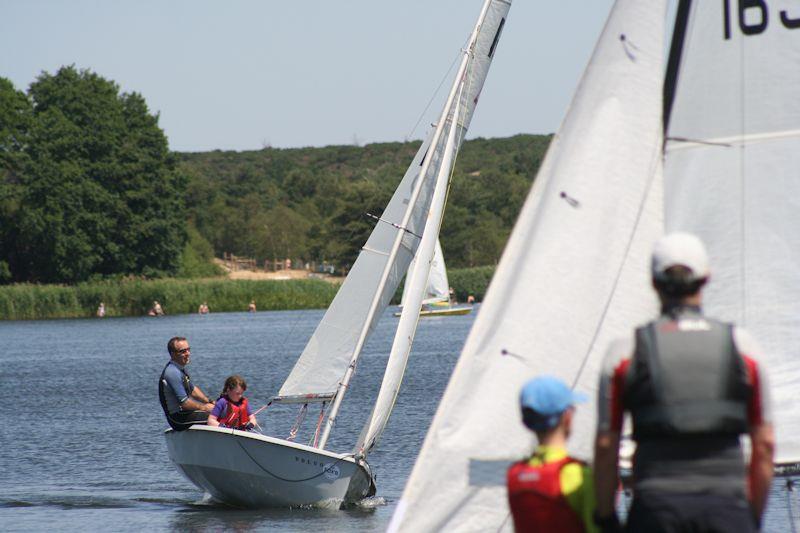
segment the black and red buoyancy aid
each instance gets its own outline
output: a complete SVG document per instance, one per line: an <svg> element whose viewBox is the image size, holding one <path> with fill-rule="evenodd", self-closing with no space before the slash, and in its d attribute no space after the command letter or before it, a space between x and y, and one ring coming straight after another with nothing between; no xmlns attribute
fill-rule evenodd
<svg viewBox="0 0 800 533"><path fill-rule="evenodd" d="M749 394L745 365L734 343L733 326L704 317L697 309L687 307L678 309L636 330L636 348L626 379L623 402L632 415L634 437L637 441L696 435L738 435L748 431L747 409Z"/></svg>
<svg viewBox="0 0 800 533"><path fill-rule="evenodd" d="M585 529L583 521L576 511L571 507L561 489L560 476L562 468L572 463L583 464L570 456L560 460L536 466L530 465L528 461L521 461L512 465L507 472L507 484L509 500L516 532L548 532L557 531L563 533L583 533Z"/></svg>
<svg viewBox="0 0 800 533"><path fill-rule="evenodd" d="M244 426L249 422L248 407L248 399L243 396L238 405L234 403L226 396L224 396L226 403L226 412L218 421L223 425L233 428L239 428Z"/></svg>

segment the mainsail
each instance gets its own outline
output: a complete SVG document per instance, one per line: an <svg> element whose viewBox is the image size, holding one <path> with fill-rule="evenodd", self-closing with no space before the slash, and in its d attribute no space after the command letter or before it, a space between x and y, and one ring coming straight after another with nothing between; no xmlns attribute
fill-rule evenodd
<svg viewBox="0 0 800 533"><path fill-rule="evenodd" d="M363 430L356 447L357 452L365 455L378 441L387 423L399 390L410 352L425 291L437 249L441 260L441 251L438 238L453 166L458 150L462 143L497 45L499 37L510 7L510 2L505 0L486 0L468 44L448 102L442 114L442 118L447 134L432 201L427 221L414 266L410 269L406 282L408 286L405 303L387 363L387 367L373 411Z"/></svg>
<svg viewBox="0 0 800 533"><path fill-rule="evenodd" d="M800 211L800 147L800 67L800 7L793 1L743 2L726 0L711 2L680 2L666 87L668 123L665 168L665 223L668 230L689 230L704 239L711 257L712 275L704 300L708 314L743 325L755 335L765 352L764 367L770 373L777 440L776 463L800 462L800 399L796 394L800 373L800 361L795 353L800 342L800 328L796 327L800 311L800 234L796 220Z"/></svg>
<svg viewBox="0 0 800 533"><path fill-rule="evenodd" d="M647 275L650 245L661 234L661 152L662 140L661 101L665 1L619 0L611 13L565 119L554 140L510 238L482 307L446 390L396 512L389 530L416 531L495 531L510 526L503 475L510 461L530 453L533 440L519 420L518 392L524 380L544 372L557 375L593 397L601 358L611 339L630 331L630 327L655 313L656 306ZM594 430L594 406L580 408L573 437L574 453L588 458Z"/></svg>
<svg viewBox="0 0 800 533"><path fill-rule="evenodd" d="M452 129L459 145L463 141L499 39L510 2L506 0L487 0L482 10L481 19L486 26L486 31L481 31L480 50L476 45L469 69L461 68L437 126L422 145L368 240L356 260L349 274L275 399L279 401L333 401L319 447L324 447L346 388L363 346L389 302L415 253L425 225L448 133ZM459 120L449 126L456 102L460 110Z"/></svg>
<svg viewBox="0 0 800 533"><path fill-rule="evenodd" d="M434 129L420 147L412 162L337 294L279 392L280 397L305 396L333 397L346 370L366 327L368 335L374 328L381 313L388 304L416 251L433 191L433 180L420 175L421 170L431 167L423 162L426 156L437 161L440 155L436 149L431 150L431 144L435 135ZM402 244L392 258L391 253L398 233L403 233ZM373 309L371 305L377 293L380 303ZM407 213L411 214L405 227L401 226ZM382 276L388 268L388 277ZM415 188L419 190L414 199Z"/></svg>

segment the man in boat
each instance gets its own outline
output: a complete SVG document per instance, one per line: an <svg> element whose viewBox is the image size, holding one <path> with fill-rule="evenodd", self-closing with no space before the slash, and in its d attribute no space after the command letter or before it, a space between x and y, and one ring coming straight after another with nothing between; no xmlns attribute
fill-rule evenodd
<svg viewBox="0 0 800 533"><path fill-rule="evenodd" d="M673 233L658 240L652 255L652 282L661 303L661 317L635 330L635 335L612 343L604 361L598 391L599 418L595 445L595 485L597 497L596 522L607 530L619 528L614 506L618 480L619 445L625 411L631 414L635 451L632 475L633 501L626 524L627 531L712 531L745 532L756 531L765 507L773 472L774 439L769 390L762 367L756 362L761 353L752 337L741 328L705 317L701 312L702 290L709 277L709 261L704 245L696 236L685 233ZM752 449L749 467L745 464L739 436L749 434Z"/></svg>
<svg viewBox="0 0 800 533"><path fill-rule="evenodd" d="M159 399L169 424L175 431L182 431L194 424L205 424L214 405L200 389L192 383L191 379L185 368L189 363L191 352L187 339L183 337L172 337L167 345L171 360L167 363L159 379Z"/></svg>
<svg viewBox="0 0 800 533"><path fill-rule="evenodd" d="M537 435L538 445L531 457L513 464L507 471L507 485L509 502L516 532L552 532L577 533L598 531L592 520L595 504L591 472L587 465L567 455L566 444L570 434L575 404L586 400L586 396L574 392L561 380L548 376L540 376L526 383L521 391L520 402L523 423Z"/></svg>

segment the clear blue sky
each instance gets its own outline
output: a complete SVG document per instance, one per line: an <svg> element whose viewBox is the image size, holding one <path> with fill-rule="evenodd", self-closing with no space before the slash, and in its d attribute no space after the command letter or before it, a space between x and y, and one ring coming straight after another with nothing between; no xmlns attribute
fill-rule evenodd
<svg viewBox="0 0 800 533"><path fill-rule="evenodd" d="M167 0L0 0L0 74L24 91L41 71L54 72L65 63L87 68L117 82L124 92L139 91L159 117L173 150L186 151L259 149L264 146L291 147L395 141L423 137L426 122L432 121L455 71L451 72L422 125L411 130L459 52L475 22L484 0L251 0L245 1ZM469 132L469 138L510 136L519 133L550 133L557 129L613 2L609 0L515 0Z"/></svg>

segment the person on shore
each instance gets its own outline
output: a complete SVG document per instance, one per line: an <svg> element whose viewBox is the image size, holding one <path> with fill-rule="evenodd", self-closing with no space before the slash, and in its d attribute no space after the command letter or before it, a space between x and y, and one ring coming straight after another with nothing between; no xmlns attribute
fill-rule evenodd
<svg viewBox="0 0 800 533"><path fill-rule="evenodd" d="M160 304L156 299L153 303L152 307L148 313L149 316L163 316L164 312L161 305Z"/></svg>
<svg viewBox="0 0 800 533"><path fill-rule="evenodd" d="M198 308L198 314L208 314L210 310L206 302L203 302Z"/></svg>
<svg viewBox="0 0 800 533"><path fill-rule="evenodd" d="M474 304L475 300L474 296L470 294L467 298L467 303L470 304Z"/></svg>
<svg viewBox="0 0 800 533"><path fill-rule="evenodd" d="M256 304L254 300L251 300L248 306L248 312L256 312Z"/></svg>
<svg viewBox="0 0 800 533"><path fill-rule="evenodd" d="M702 290L710 275L708 256L702 242L692 234L674 233L659 239L652 254L652 282L661 303L661 317L637 329L632 337L612 342L603 364L598 393L599 416L595 446L595 485L597 497L596 522L606 530L620 529L614 506L618 481L618 452L624 412L631 413L634 439L637 445L633 463L633 500L625 530L639 532L705 531L756 532L765 507L773 472L774 439L769 389L764 371L755 360L762 354L751 336L743 329L708 318L701 312ZM751 443L751 462L746 467L739 436L748 432Z"/></svg>
<svg viewBox="0 0 800 533"><path fill-rule="evenodd" d="M170 359L161 374L159 381L159 399L163 410L169 424L175 431L182 431L194 424L205 423L214 406L201 389L193 384L189 375L185 368L190 361L191 351L188 341L183 337L174 337L169 340L167 347Z"/></svg>
<svg viewBox="0 0 800 533"><path fill-rule="evenodd" d="M104 302L100 302L98 307L96 311L96 317L101 318L105 317L106 313Z"/></svg>
<svg viewBox="0 0 800 533"><path fill-rule="evenodd" d="M243 430L249 430L257 425L257 420L244 394L247 388L244 378L238 375L232 375L225 380L223 390L208 417L208 425L225 427Z"/></svg>
<svg viewBox="0 0 800 533"><path fill-rule="evenodd" d="M566 446L570 434L575 405L586 400L585 395L573 392L564 382L554 377L540 376L529 381L523 386L520 397L523 424L537 435L538 444L532 456L511 465L507 472L507 486L509 503L516 532L594 532L598 531L592 520L595 504L591 470L587 465L567 455Z"/></svg>

